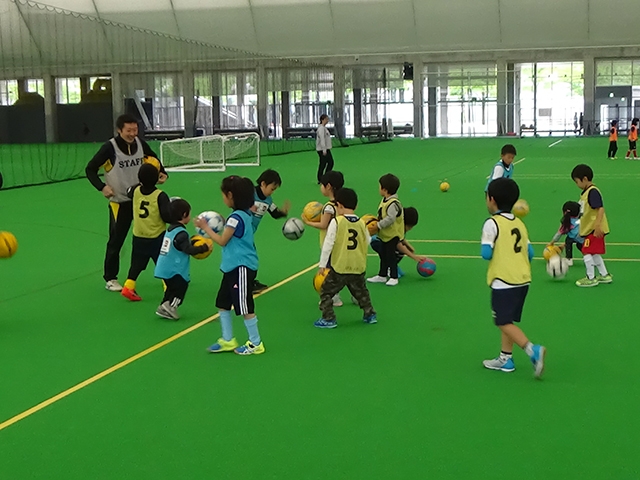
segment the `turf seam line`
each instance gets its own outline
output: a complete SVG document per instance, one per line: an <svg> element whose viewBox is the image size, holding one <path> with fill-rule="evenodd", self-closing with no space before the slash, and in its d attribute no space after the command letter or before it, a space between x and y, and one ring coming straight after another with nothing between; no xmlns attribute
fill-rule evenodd
<svg viewBox="0 0 640 480"><path fill-rule="evenodd" d="M60 393L14 416L0 424L0 431L26 418L51 405L109 375L173 342L178 339L185 336L218 318L220 314L215 314L190 327L122 361ZM280 287L318 267L317 263L279 282L254 296L255 299Z"/></svg>

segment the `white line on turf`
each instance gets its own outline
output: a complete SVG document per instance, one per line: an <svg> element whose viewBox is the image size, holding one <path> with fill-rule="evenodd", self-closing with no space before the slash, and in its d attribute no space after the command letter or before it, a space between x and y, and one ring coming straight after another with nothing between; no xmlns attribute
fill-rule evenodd
<svg viewBox="0 0 640 480"><path fill-rule="evenodd" d="M553 143L548 146L550 148L562 142L564 140L560 139L562 140L559 140Z"/></svg>

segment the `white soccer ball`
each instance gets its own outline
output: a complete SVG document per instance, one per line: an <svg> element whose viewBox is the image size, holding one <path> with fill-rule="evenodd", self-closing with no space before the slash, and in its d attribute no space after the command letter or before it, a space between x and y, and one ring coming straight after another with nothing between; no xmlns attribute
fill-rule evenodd
<svg viewBox="0 0 640 480"><path fill-rule="evenodd" d="M569 269L569 265L566 258L562 258L558 255L553 255L547 263L547 272L551 277L556 279L560 279L564 278L567 273Z"/></svg>
<svg viewBox="0 0 640 480"><path fill-rule="evenodd" d="M206 211L197 216L200 218L205 218L209 226L215 233L220 234L223 230L226 222L223 216L216 212L212 211ZM196 228L197 233L205 237L205 238L209 238L205 231L199 228Z"/></svg>
<svg viewBox="0 0 640 480"><path fill-rule="evenodd" d="M296 240L300 238L304 232L304 223L300 219L296 218L290 218L284 223L282 230L283 234L287 239L292 240Z"/></svg>

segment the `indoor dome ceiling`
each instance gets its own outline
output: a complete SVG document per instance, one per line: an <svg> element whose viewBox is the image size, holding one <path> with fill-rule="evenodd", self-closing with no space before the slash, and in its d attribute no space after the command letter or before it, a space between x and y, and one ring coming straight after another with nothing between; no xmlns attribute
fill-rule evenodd
<svg viewBox="0 0 640 480"><path fill-rule="evenodd" d="M322 56L348 54L410 52L432 52L628 45L638 45L640 36L637 32L640 16L638 0L331 0L47 0L48 4L69 10L198 41L271 55L288 56Z"/></svg>

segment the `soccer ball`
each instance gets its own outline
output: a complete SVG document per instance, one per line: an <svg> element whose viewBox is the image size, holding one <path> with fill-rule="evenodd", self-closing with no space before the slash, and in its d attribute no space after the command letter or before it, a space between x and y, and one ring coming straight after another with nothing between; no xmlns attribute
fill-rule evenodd
<svg viewBox="0 0 640 480"><path fill-rule="evenodd" d="M292 240L297 240L303 235L304 231L304 224L300 219L296 218L290 218L284 223L282 230L283 234L287 239Z"/></svg>
<svg viewBox="0 0 640 480"><path fill-rule="evenodd" d="M361 218L365 223L369 232L372 236L376 234L378 232L377 221L377 217L376 217L372 215L369 214L365 215Z"/></svg>
<svg viewBox="0 0 640 480"><path fill-rule="evenodd" d="M427 258L422 260L417 263L417 270L420 275L424 277L430 277L435 273L436 269L436 264L431 258Z"/></svg>
<svg viewBox="0 0 640 480"><path fill-rule="evenodd" d="M323 206L320 202L314 201L310 202L304 207L302 215L307 221L314 222L319 222L321 219L321 217Z"/></svg>
<svg viewBox="0 0 640 480"><path fill-rule="evenodd" d="M219 213L212 211L206 211L197 216L200 218L205 218L209 226L215 233L219 234L223 231L225 223L225 219ZM209 238L205 231L199 228L196 228L197 233L205 238Z"/></svg>
<svg viewBox="0 0 640 480"><path fill-rule="evenodd" d="M442 181L440 185L440 189L442 192L446 192L449 190L450 186L450 184L446 181Z"/></svg>
<svg viewBox="0 0 640 480"><path fill-rule="evenodd" d="M553 255L547 263L547 272L551 277L556 279L560 279L564 278L568 271L569 267L568 262L566 258L562 258L558 255Z"/></svg>
<svg viewBox="0 0 640 480"><path fill-rule="evenodd" d="M319 270L316 274L313 279L313 285L316 292L320 293L321 291L322 284L323 284L329 272L329 269L325 269L323 273L322 274Z"/></svg>
<svg viewBox="0 0 640 480"><path fill-rule="evenodd" d="M161 166L160 162L157 158L150 156L145 156L143 160L143 163L147 163L153 165L159 171L161 170Z"/></svg>
<svg viewBox="0 0 640 480"><path fill-rule="evenodd" d="M517 201L516 202L512 208L512 212L516 217L521 218L525 217L529 212L529 206L528 204L525 200L521 199Z"/></svg>
<svg viewBox="0 0 640 480"><path fill-rule="evenodd" d="M192 245L196 247L205 244L213 245L213 241L209 238L204 237L199 235L194 235L190 238ZM194 255L194 258L199 259L205 259L211 254L212 250L207 251Z"/></svg>
<svg viewBox="0 0 640 480"><path fill-rule="evenodd" d="M16 252L18 248L17 238L12 233L6 232L0 232L0 258L9 258L13 256Z"/></svg>
<svg viewBox="0 0 640 480"><path fill-rule="evenodd" d="M543 253L543 258L548 261L554 256L558 256L561 252L561 248L557 246L553 245L547 245L544 250Z"/></svg>

